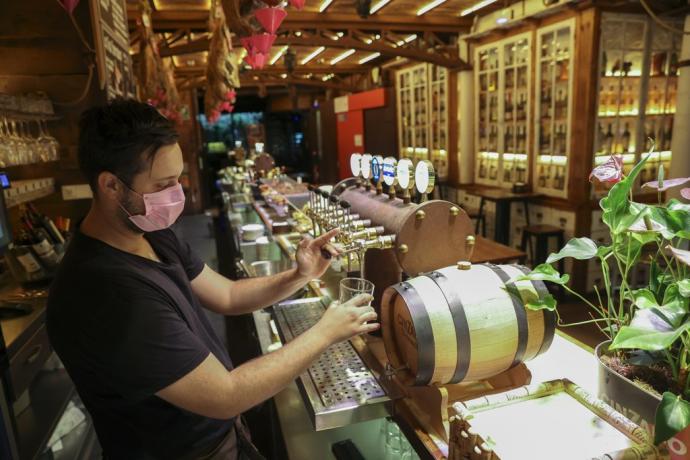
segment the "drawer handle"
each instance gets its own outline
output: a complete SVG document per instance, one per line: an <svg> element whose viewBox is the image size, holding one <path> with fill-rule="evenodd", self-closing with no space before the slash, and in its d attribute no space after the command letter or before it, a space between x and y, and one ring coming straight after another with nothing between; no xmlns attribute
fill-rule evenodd
<svg viewBox="0 0 690 460"><path fill-rule="evenodd" d="M25 362L25 364L33 364L38 358L39 357L42 350L43 346L42 344L38 344L32 349L31 353L27 358Z"/></svg>

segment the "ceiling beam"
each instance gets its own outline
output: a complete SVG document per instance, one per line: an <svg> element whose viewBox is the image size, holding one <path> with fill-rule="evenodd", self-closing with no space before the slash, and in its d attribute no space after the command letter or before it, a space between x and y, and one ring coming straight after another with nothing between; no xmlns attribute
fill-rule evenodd
<svg viewBox="0 0 690 460"><path fill-rule="evenodd" d="M431 16L374 15L364 20L355 14L327 13L319 13L291 10L282 24L280 30L316 30L333 29L337 30L354 29L369 31L390 30L404 32L423 32L428 31L440 33L450 33L455 34L469 30L473 21L470 17L444 16ZM208 12L197 10L164 10L152 12L152 24L155 32L169 32L185 28L195 32L208 31ZM136 26L136 21L140 14L136 6L128 6L127 11L130 30L134 30Z"/></svg>
<svg viewBox="0 0 690 460"><path fill-rule="evenodd" d="M373 67L363 65L353 66L326 66L320 65L318 66L298 66L293 70L292 75L306 75L311 73L316 75L335 74L367 74ZM263 69L257 71L253 70L241 70L240 73L242 76L249 75L275 75L290 74L286 68L282 66L268 66ZM205 74L207 68L198 66L183 66L175 67L175 76L200 75Z"/></svg>
<svg viewBox="0 0 690 460"><path fill-rule="evenodd" d="M470 70L470 65L458 58L444 55L435 51L431 52L411 46L393 47L377 41L367 44L346 35L338 40L334 40L318 35L306 35L302 33L301 37L281 35L276 39L274 45L321 46L336 48L354 49L362 51L378 52L387 57L401 57L420 62L427 62L452 69L461 70ZM161 48L159 53L162 57L199 52L208 50L209 38L201 38L186 44L168 48Z"/></svg>
<svg viewBox="0 0 690 460"><path fill-rule="evenodd" d="M253 79L253 78L241 79L241 87L278 86L286 86L290 85L305 86L309 86L353 92L357 92L358 88L349 85L342 82L335 82L330 80L326 81L318 79L309 79L290 77L284 79L280 78L274 79L259 78L258 80Z"/></svg>
<svg viewBox="0 0 690 460"><path fill-rule="evenodd" d="M290 11L283 23L280 30L315 30L328 29L343 30L347 29L374 30L391 30L405 32L419 32L430 31L444 33L458 33L469 30L472 24L472 18L468 17L448 16L436 16L432 15L419 17L414 15L374 15L364 19L355 14L329 13L321 13L302 11Z"/></svg>

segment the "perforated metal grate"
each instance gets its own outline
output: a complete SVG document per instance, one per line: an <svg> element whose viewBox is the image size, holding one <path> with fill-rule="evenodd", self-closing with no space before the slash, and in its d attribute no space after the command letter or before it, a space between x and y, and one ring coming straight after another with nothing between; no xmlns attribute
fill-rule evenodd
<svg viewBox="0 0 690 460"><path fill-rule="evenodd" d="M308 370L308 374L317 393L324 410L342 409L348 407L355 407L377 398L387 397L385 393L372 374L365 365L349 341L330 346ZM317 323L323 314L324 307L319 299L281 304L275 307L276 314L279 325L288 342L298 336Z"/></svg>

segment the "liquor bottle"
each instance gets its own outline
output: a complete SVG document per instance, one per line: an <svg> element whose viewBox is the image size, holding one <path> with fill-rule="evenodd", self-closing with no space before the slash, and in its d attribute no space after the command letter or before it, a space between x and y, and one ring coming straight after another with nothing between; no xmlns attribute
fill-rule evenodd
<svg viewBox="0 0 690 460"><path fill-rule="evenodd" d="M649 93L649 101L650 99L649 109L646 111L649 113L659 113L660 109L659 99L660 95L658 89L658 88L655 84L652 89Z"/></svg>
<svg viewBox="0 0 690 460"><path fill-rule="evenodd" d="M520 96L519 108L517 118L518 116L518 120L524 120L526 117L526 106L527 102L525 93L521 93Z"/></svg>
<svg viewBox="0 0 690 460"><path fill-rule="evenodd" d="M517 150L517 152L521 153L525 153L526 133L526 129L523 125L518 128Z"/></svg>
<svg viewBox="0 0 690 460"><path fill-rule="evenodd" d="M603 152L605 136L601 123L598 123L597 134L596 153L601 153Z"/></svg>
<svg viewBox="0 0 690 460"><path fill-rule="evenodd" d="M671 149L672 136L673 126L673 118L669 118L667 124L667 128L664 134L665 144L664 142L663 149L665 151L670 151Z"/></svg>
<svg viewBox="0 0 690 460"><path fill-rule="evenodd" d="M606 76L607 64L607 55L605 51L604 51L602 55L601 72L601 77Z"/></svg>
<svg viewBox="0 0 690 460"><path fill-rule="evenodd" d="M545 187L546 185L546 178L544 165L541 165L539 171L539 177L538 179L540 188L541 187Z"/></svg>
<svg viewBox="0 0 690 460"><path fill-rule="evenodd" d="M497 179L497 175L498 173L496 161L491 161L490 167L489 170L489 177L491 180L495 180Z"/></svg>
<svg viewBox="0 0 690 460"><path fill-rule="evenodd" d="M652 148L656 135L655 136L656 128L656 124L652 119L651 124L646 125L649 127L645 133L645 150L649 152Z"/></svg>
<svg viewBox="0 0 690 460"><path fill-rule="evenodd" d="M485 178L486 176L487 171L486 168L486 160L483 156L480 161L479 172L479 177L481 178Z"/></svg>
<svg viewBox="0 0 690 460"><path fill-rule="evenodd" d="M657 76L664 75L664 70L666 58L666 52L657 52L652 55L651 76Z"/></svg>
<svg viewBox="0 0 690 460"><path fill-rule="evenodd" d="M507 91L505 97L505 102L504 100L505 108L504 106L505 114L505 120L508 121L512 121L513 115L512 91Z"/></svg>
<svg viewBox="0 0 690 460"><path fill-rule="evenodd" d="M513 135L512 126L508 126L507 125L506 130L504 137L504 147L505 151L510 152L513 148Z"/></svg>
<svg viewBox="0 0 690 460"><path fill-rule="evenodd" d="M671 53L669 65L669 76L677 76L678 72L678 55L675 51Z"/></svg>
<svg viewBox="0 0 690 460"><path fill-rule="evenodd" d="M629 124L625 123L621 141L621 149L622 153L626 153L629 151L630 145L630 140L631 134L629 130Z"/></svg>
<svg viewBox="0 0 690 460"><path fill-rule="evenodd" d="M14 257L20 264L26 273L38 275L42 271L42 267L37 258L31 249L31 239L25 231L21 231L18 236L15 237L15 244L10 248Z"/></svg>
<svg viewBox="0 0 690 460"><path fill-rule="evenodd" d="M609 87L607 105L605 105L605 112L614 114L618 113L619 108L618 107L618 95L617 95L613 85L610 85Z"/></svg>
<svg viewBox="0 0 690 460"><path fill-rule="evenodd" d="M48 268L54 268L59 264L60 258L55 251L53 246L49 241L45 231L39 228L33 228L28 221L25 221L25 226L29 234L31 247L35 253L39 258L44 266Z"/></svg>
<svg viewBox="0 0 690 460"><path fill-rule="evenodd" d="M612 123L608 123L608 129L605 135L605 148L604 152L607 154L612 154L613 152L613 146L614 138L612 130Z"/></svg>
<svg viewBox="0 0 690 460"><path fill-rule="evenodd" d="M27 210L26 214L35 227L42 227L50 238L54 244L64 244L65 240L64 238L53 222L50 218L38 212L33 203L27 203Z"/></svg>

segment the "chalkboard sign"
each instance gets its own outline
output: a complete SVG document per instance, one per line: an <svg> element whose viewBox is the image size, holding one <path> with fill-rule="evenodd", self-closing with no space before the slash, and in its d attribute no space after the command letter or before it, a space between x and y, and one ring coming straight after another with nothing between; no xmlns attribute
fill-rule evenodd
<svg viewBox="0 0 690 460"><path fill-rule="evenodd" d="M135 97L136 93L131 58L129 52L129 34L125 4L125 0L91 0L92 19L97 57L98 71L100 88L105 90L108 101L117 97Z"/></svg>

